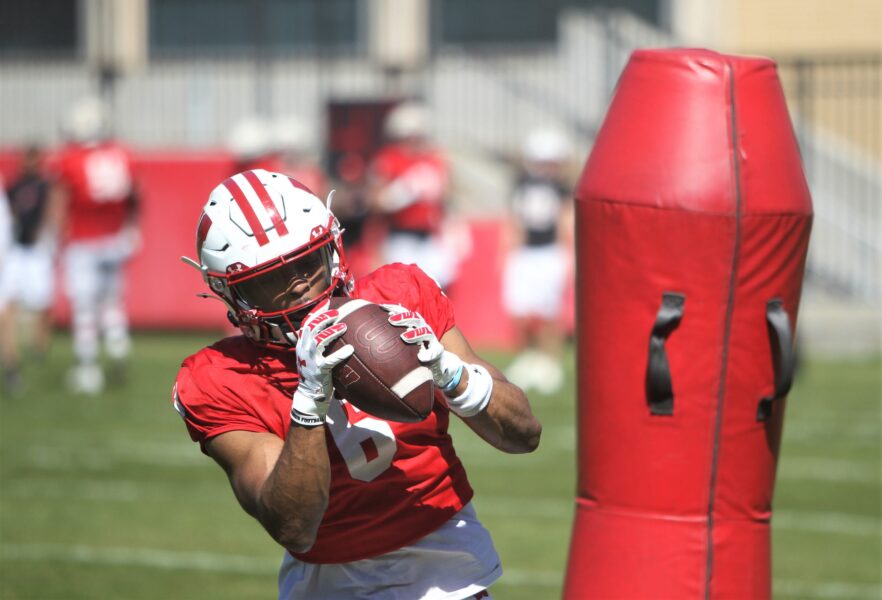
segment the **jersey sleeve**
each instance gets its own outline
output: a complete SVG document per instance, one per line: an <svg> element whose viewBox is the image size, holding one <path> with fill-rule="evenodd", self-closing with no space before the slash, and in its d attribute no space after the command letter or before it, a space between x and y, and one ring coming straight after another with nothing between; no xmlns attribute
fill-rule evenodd
<svg viewBox="0 0 882 600"><path fill-rule="evenodd" d="M417 266L394 263L380 268L360 280L356 287L356 292L359 297L380 304L384 303L399 304L409 309L418 311L439 338L455 326L455 316L452 302L443 292L435 281Z"/></svg>
<svg viewBox="0 0 882 600"><path fill-rule="evenodd" d="M184 361L175 383L172 398L175 409L183 419L192 440L198 442L204 451L206 441L223 433L231 431L270 432L269 427L237 391L237 386L228 385L229 375L221 368L205 365L200 365L192 357Z"/></svg>

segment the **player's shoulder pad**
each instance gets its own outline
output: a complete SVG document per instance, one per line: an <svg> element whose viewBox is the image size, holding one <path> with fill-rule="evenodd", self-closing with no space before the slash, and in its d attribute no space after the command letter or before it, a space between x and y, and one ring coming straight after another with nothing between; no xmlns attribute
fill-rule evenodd
<svg viewBox="0 0 882 600"><path fill-rule="evenodd" d="M365 276L358 279L355 286L355 296L377 303L396 303L414 309L419 302L422 295L426 292L443 294L437 282L415 264L391 263L382 266Z"/></svg>
<svg viewBox="0 0 882 600"><path fill-rule="evenodd" d="M185 418L199 405L216 402L228 395L223 384L232 372L248 371L254 366L257 347L243 336L233 336L222 340L191 355L183 360L173 388L172 399L174 408Z"/></svg>

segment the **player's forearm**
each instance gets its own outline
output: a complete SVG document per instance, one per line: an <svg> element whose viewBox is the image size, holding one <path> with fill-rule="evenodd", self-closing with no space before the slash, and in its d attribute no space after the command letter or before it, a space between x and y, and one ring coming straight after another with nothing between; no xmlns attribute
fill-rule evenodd
<svg viewBox="0 0 882 600"><path fill-rule="evenodd" d="M325 438L324 428L308 429L292 426L278 460L262 488L258 499L257 514L258 519L272 537L285 548L295 552L305 552L314 544L318 529L328 504L330 475L330 469Z"/></svg>
<svg viewBox="0 0 882 600"><path fill-rule="evenodd" d="M486 408L476 415L465 420L471 429L496 448L509 453L529 453L537 448L540 440L542 425L532 413L527 399L522 390L503 378L494 377L493 391Z"/></svg>

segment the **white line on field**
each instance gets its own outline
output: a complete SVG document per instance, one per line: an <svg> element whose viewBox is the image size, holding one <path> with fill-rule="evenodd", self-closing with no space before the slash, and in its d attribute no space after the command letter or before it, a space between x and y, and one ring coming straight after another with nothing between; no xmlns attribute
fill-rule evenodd
<svg viewBox="0 0 882 600"><path fill-rule="evenodd" d="M783 440L793 442L816 442L823 439L834 440L838 446L857 447L878 446L878 441L880 430L877 419L865 420L861 421L857 418L853 418L847 423L842 422L835 424L824 421L804 421L786 424L783 433Z"/></svg>
<svg viewBox="0 0 882 600"><path fill-rule="evenodd" d="M882 595L882 587L871 584L861 584L849 582L812 582L796 580L773 581L774 596L780 596L802 598L834 599L845 598L856 600L878 600Z"/></svg>
<svg viewBox="0 0 882 600"><path fill-rule="evenodd" d="M113 547L105 548L81 545L47 544L0 544L0 561L39 561L154 568L164 570L178 570L235 573L239 574L272 576L277 570L278 560L273 558L258 558L251 556L214 553L173 551L147 548ZM878 585L843 582L813 582L794 580L774 581L774 594L804 598L832 599L849 598L860 600L879 599L882 589ZM559 572L509 568L504 570L503 578L494 585L505 586L557 587L563 584L564 574Z"/></svg>
<svg viewBox="0 0 882 600"><path fill-rule="evenodd" d="M0 561L42 561L146 567L168 570L191 570L261 575L276 573L280 559L262 559L251 556L200 552L185 552L145 548L115 547L106 548L81 545L47 544L1 544L0 549ZM513 585L554 586L561 585L562 575L554 572L505 569L504 582Z"/></svg>
<svg viewBox="0 0 882 600"><path fill-rule="evenodd" d="M778 476L783 479L794 480L811 480L828 481L840 483L865 483L878 485L882 476L879 465L866 461L858 462L851 460L843 460L823 458L785 458L778 468Z"/></svg>
<svg viewBox="0 0 882 600"><path fill-rule="evenodd" d="M138 483L133 481L117 480L106 481L96 480L79 480L75 482L52 480L19 479L3 486L3 496L20 499L52 499L81 500L105 502L135 502L143 497Z"/></svg>
<svg viewBox="0 0 882 600"><path fill-rule="evenodd" d="M262 559L251 556L222 554L217 553L172 551L148 548L110 547L105 548L81 545L47 544L1 544L0 549L0 559L8 561L19 560L27 560L148 567L169 570L189 570L251 574L271 574L277 571L281 556L277 559Z"/></svg>
<svg viewBox="0 0 882 600"><path fill-rule="evenodd" d="M777 510L773 512L772 521L774 527L780 529L815 532L878 537L882 532L882 522L878 517L840 513L793 510Z"/></svg>
<svg viewBox="0 0 882 600"><path fill-rule="evenodd" d="M878 517L843 513L816 511L806 511L787 509L778 509L773 512L772 522L774 529L860 536L879 536L882 531L882 522ZM502 517L511 518L524 517L532 519L557 520L570 520L573 514L575 501L567 501L551 498L527 498L513 499L499 496L477 495L475 501L478 513L490 517Z"/></svg>
<svg viewBox="0 0 882 600"><path fill-rule="evenodd" d="M194 466L211 465L211 460L201 454L197 446L193 445L185 450L179 446L172 446L163 450L158 446L128 445L120 444L104 448L84 446L59 446L37 445L29 446L25 452L25 460L29 465L45 470L68 470L78 468L93 471L106 471L121 463L130 462L152 466L193 468Z"/></svg>

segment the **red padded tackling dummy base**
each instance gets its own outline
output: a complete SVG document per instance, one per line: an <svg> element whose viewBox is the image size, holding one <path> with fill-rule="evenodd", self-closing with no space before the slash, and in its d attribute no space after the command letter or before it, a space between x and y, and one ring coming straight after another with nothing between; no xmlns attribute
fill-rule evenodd
<svg viewBox="0 0 882 600"><path fill-rule="evenodd" d="M686 599L770 597L770 517L784 402L793 375L793 338L811 222L811 202L774 62L766 59L728 56L706 50L635 51L624 72L577 189L579 468L577 507L564 594L566 599Z"/></svg>

